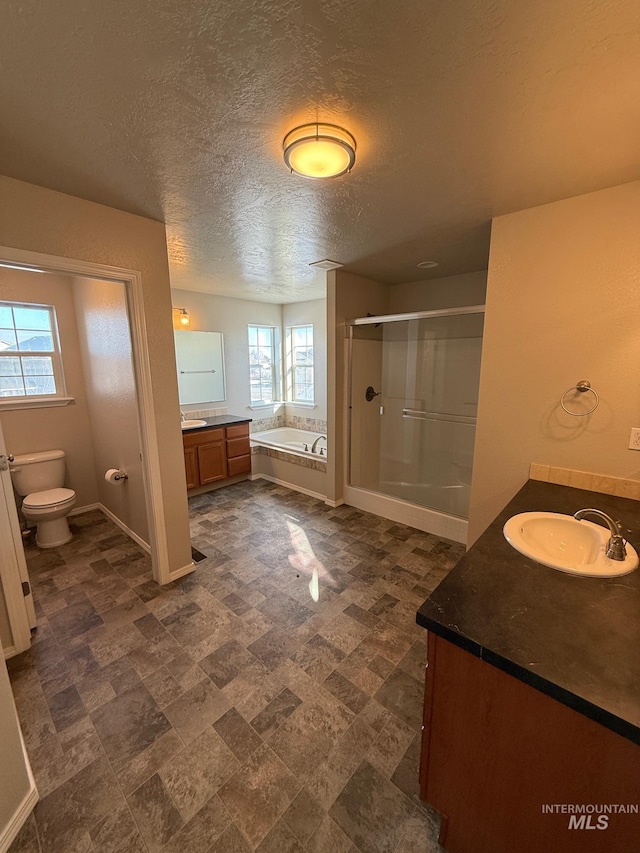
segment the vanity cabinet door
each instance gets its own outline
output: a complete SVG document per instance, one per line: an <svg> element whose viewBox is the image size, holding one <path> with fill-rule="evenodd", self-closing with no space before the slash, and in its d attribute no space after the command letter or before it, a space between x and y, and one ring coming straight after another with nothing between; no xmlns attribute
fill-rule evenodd
<svg viewBox="0 0 640 853"><path fill-rule="evenodd" d="M217 441L199 445L197 449L200 480L200 484L205 485L223 479L227 477L227 468L226 449L224 441Z"/></svg>
<svg viewBox="0 0 640 853"><path fill-rule="evenodd" d="M249 454L228 459L227 466L228 464L228 476L230 477L242 474L251 473L251 456Z"/></svg>
<svg viewBox="0 0 640 853"><path fill-rule="evenodd" d="M227 456L229 459L250 454L250 443L248 435L247 437L230 439L227 440Z"/></svg>
<svg viewBox="0 0 640 853"><path fill-rule="evenodd" d="M185 464L187 484L187 489L193 488L200 485L198 461L198 451L197 447L188 447L184 449Z"/></svg>
<svg viewBox="0 0 640 853"><path fill-rule="evenodd" d="M225 431L227 440L245 438L249 438L249 423L245 423L226 427Z"/></svg>

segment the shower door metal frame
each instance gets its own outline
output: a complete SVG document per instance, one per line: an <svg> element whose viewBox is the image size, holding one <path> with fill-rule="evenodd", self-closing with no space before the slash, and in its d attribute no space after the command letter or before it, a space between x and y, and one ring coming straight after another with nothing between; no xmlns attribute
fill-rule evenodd
<svg viewBox="0 0 640 853"><path fill-rule="evenodd" d="M347 362L348 366L347 393L348 426L347 435L347 453L345 471L345 486L384 496L384 493L353 484L351 480L352 440L352 400L353 390L352 383L353 333L355 326L378 325L385 323L476 314L484 314L486 310L485 303L457 308L437 309L425 311L383 315L373 315L346 321L346 330L348 330L348 345ZM409 415L403 414L411 410L404 409L402 417L415 417L422 420L422 415L429 415L434 413L420 413ZM469 420L458 415L459 422L469 422ZM439 416L438 420L446 419Z"/></svg>
<svg viewBox="0 0 640 853"><path fill-rule="evenodd" d="M433 318L471 314L485 313L486 306L482 303L481 305L467 306L458 308L436 309L427 311L382 315L372 315L347 321L347 326L351 327L363 325L377 325L382 323L404 321L408 320Z"/></svg>

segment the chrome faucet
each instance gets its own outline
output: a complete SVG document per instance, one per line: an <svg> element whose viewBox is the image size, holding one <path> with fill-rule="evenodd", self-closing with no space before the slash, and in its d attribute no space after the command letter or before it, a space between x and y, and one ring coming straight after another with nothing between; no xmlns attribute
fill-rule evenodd
<svg viewBox="0 0 640 853"><path fill-rule="evenodd" d="M583 519L586 515L593 515L605 521L609 528L611 535L606 547L606 556L610 559L620 561L624 561L626 557L625 542L622 536L620 522L615 522L612 518L602 511L594 508L587 508L578 511L574 514L574 518L579 521Z"/></svg>
<svg viewBox="0 0 640 853"><path fill-rule="evenodd" d="M314 441L312 445L311 452L312 453L316 453L316 447L318 443L321 439L327 440L327 439L326 435L319 435ZM320 452L322 455L322 448Z"/></svg>
<svg viewBox="0 0 640 853"><path fill-rule="evenodd" d="M182 410L180 410L181 422L183 422L187 420L186 415Z"/></svg>

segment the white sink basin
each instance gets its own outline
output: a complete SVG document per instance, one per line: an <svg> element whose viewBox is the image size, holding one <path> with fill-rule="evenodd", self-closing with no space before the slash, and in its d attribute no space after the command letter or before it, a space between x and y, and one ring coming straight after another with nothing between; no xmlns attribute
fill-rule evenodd
<svg viewBox="0 0 640 853"><path fill-rule="evenodd" d="M202 427L207 425L207 422L204 420L192 419L194 420L185 420L181 422L181 429L184 430L186 429Z"/></svg>
<svg viewBox="0 0 640 853"><path fill-rule="evenodd" d="M504 536L512 547L524 555L543 565L568 573L594 577L612 577L626 574L638 567L638 554L630 544L626 544L627 558L623 561L611 560L606 555L606 546L610 536L609 529L585 520L579 521L568 515L546 512L528 512L515 515L507 521L503 529Z"/></svg>

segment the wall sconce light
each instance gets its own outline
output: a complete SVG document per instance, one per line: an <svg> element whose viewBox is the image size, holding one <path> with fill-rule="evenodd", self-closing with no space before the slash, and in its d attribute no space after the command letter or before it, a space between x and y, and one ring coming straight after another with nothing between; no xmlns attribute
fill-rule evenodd
<svg viewBox="0 0 640 853"><path fill-rule="evenodd" d="M186 329L190 327L190 317L189 313L186 309L182 308L173 308L174 316L174 327L179 328Z"/></svg>
<svg viewBox="0 0 640 853"><path fill-rule="evenodd" d="M307 178L318 179L334 177L350 172L355 162L356 141L352 134L340 127L331 124L319 123L311 123L296 127L285 136L283 142L283 154L285 163L291 172Z"/></svg>

